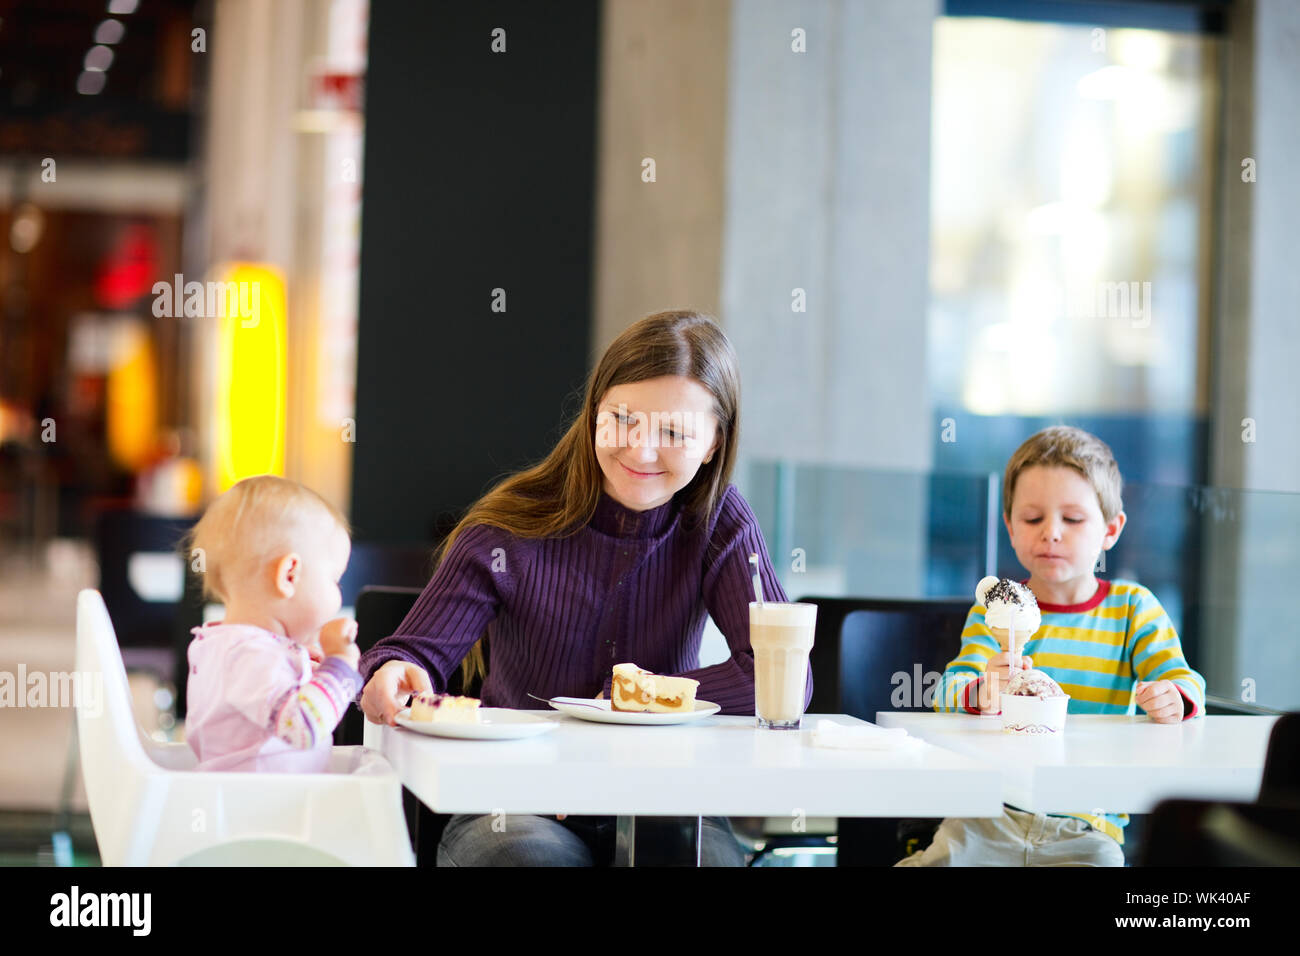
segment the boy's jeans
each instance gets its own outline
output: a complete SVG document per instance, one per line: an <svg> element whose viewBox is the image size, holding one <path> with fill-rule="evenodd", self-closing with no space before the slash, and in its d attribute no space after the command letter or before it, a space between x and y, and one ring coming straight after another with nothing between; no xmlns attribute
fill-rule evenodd
<svg viewBox="0 0 1300 956"><path fill-rule="evenodd" d="M949 818L942 822L930 847L898 862L896 866L1124 866L1122 847L1111 837L1076 818L1030 813L1005 805L1003 816L994 818Z"/></svg>
<svg viewBox="0 0 1300 956"><path fill-rule="evenodd" d="M571 816L559 822L553 816L509 815L504 818L504 829L493 830L493 815L454 815L444 830L437 852L437 866L609 866L613 861L616 833L615 817ZM726 817L703 817L701 826L700 853L701 866L744 866L744 852L734 835Z"/></svg>

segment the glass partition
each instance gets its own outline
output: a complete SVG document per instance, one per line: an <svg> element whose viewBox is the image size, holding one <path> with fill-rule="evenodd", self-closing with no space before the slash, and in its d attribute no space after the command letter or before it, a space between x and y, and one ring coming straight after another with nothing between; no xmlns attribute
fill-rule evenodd
<svg viewBox="0 0 1300 956"><path fill-rule="evenodd" d="M1300 629L1286 599L1300 574L1300 494L1245 491L1212 487L1125 483L1123 500L1128 522L1115 548L1103 554L1097 572L1101 577L1137 580L1157 595L1179 632L1188 661L1205 676L1210 695L1249 705L1280 710L1300 709ZM792 599L810 595L891 598L943 598L972 596L975 583L986 573L1024 579L1001 520L1001 473L973 474L877 470L754 460L743 473L742 489L762 528L783 586Z"/></svg>

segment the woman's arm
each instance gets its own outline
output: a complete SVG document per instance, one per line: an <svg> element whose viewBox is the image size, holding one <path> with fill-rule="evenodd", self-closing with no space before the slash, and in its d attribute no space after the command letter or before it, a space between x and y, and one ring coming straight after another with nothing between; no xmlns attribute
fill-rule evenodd
<svg viewBox="0 0 1300 956"><path fill-rule="evenodd" d="M783 603L788 599L777 578L757 521L747 503L733 486L729 486L723 498L706 553L703 571L702 592L707 609L727 641L732 655L727 661L680 674L701 681L696 698L719 703L723 713L753 715L755 702L753 653L749 637L749 603L755 600L749 554L758 553L764 599ZM812 701L813 685L810 667L806 686L805 709Z"/></svg>
<svg viewBox="0 0 1300 956"><path fill-rule="evenodd" d="M436 692L445 692L449 678L479 638L513 588L523 557L518 541L504 531L488 526L472 526L460 534L395 634L380 640L361 657L358 667L365 684L379 667L393 659L413 663L426 670Z"/></svg>

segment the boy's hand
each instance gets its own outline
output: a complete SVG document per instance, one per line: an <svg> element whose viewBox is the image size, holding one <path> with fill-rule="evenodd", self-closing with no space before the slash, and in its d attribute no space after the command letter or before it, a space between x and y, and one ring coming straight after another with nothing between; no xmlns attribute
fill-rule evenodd
<svg viewBox="0 0 1300 956"><path fill-rule="evenodd" d="M1001 692L1008 684L1012 675L1011 656L1008 650L1001 650L989 659L978 689L978 704L982 712L997 713L1001 710L1000 700ZM1019 654L1020 670L1029 670L1032 666L1032 660L1028 655Z"/></svg>
<svg viewBox="0 0 1300 956"><path fill-rule="evenodd" d="M1144 710L1153 721L1161 723L1176 723L1182 721L1184 713L1184 701L1182 695L1175 684L1167 679L1151 682L1138 682L1135 686L1137 706Z"/></svg>

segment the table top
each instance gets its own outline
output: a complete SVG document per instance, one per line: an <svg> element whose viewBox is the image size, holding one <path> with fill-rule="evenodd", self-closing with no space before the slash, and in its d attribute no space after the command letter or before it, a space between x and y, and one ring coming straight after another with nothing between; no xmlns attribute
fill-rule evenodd
<svg viewBox="0 0 1300 956"><path fill-rule="evenodd" d="M627 726L592 723L552 712L535 712L561 725L543 736L511 741L475 741L439 738L365 721L365 744L384 753L407 788L435 812L621 815L817 816L995 816L1001 814L1001 783L996 769L938 747L923 745L909 753L828 749L811 745L816 721L827 717L845 725L867 723L846 715L805 715L801 731L759 730L752 716L712 716L688 724L665 726Z"/></svg>
<svg viewBox="0 0 1300 956"><path fill-rule="evenodd" d="M1003 776L1003 800L1017 807L1034 812L1077 812L1148 813L1161 799L1182 798L1251 801L1257 799L1273 716L1212 716L1159 725L1145 716L1069 714L1062 734L1031 737L1002 733L1000 717L953 713L879 713L876 720L883 727L904 727L910 734L1000 770Z"/></svg>

